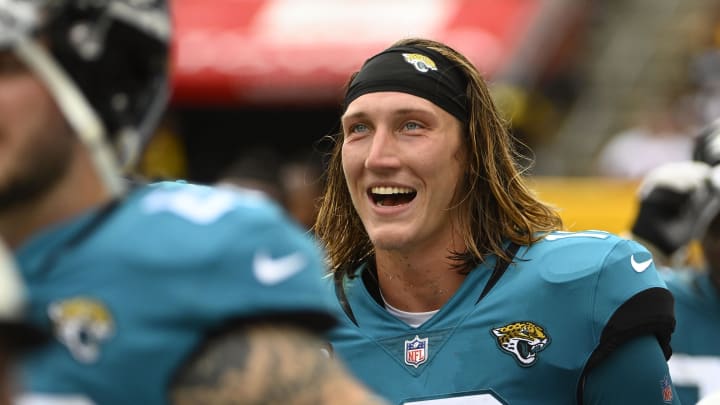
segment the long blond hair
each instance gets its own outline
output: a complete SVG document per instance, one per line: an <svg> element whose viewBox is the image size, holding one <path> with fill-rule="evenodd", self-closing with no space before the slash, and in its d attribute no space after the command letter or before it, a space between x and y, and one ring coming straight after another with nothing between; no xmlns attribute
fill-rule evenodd
<svg viewBox="0 0 720 405"><path fill-rule="evenodd" d="M423 38L411 38L398 41L391 46L412 46L430 49L440 53L462 69L468 80L467 93L469 116L463 141L467 154L465 176L456 192L457 202L454 219L467 249L463 252L448 252L459 270L468 272L489 255L497 255L509 261L504 249L505 242L510 241L520 245L531 245L549 231L562 229L562 220L556 211L536 198L525 182L517 159L521 157L514 148L513 139L491 97L487 84L473 64L464 56L443 43ZM314 230L326 251L331 272L351 271L359 263L374 253L374 248L352 203L342 169L342 130L332 137L334 144L326 174L326 185ZM357 72L350 77L349 84Z"/></svg>

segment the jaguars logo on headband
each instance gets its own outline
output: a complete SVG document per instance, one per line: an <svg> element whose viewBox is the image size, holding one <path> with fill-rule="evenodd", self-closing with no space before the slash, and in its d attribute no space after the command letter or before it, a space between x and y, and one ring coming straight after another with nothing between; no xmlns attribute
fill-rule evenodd
<svg viewBox="0 0 720 405"><path fill-rule="evenodd" d="M55 333L58 339L66 346L77 361L88 364L97 361L100 353L100 347L102 343L111 337L114 331L114 324L112 316L104 304L91 298L78 297L56 302L50 305L48 313L55 326Z"/></svg>
<svg viewBox="0 0 720 405"><path fill-rule="evenodd" d="M437 67L434 61L428 57L424 55L416 53L402 53L403 56L406 62L413 65L415 68L417 70L424 73L430 70L437 71Z"/></svg>

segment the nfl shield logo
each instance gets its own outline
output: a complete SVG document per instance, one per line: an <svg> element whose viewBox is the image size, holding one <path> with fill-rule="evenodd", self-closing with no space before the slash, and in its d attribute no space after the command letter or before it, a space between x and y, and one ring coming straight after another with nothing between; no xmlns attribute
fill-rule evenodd
<svg viewBox="0 0 720 405"><path fill-rule="evenodd" d="M665 377L661 382L663 401L663 402L668 403L672 403L673 401L673 397L672 384L670 380L669 376L665 376Z"/></svg>
<svg viewBox="0 0 720 405"><path fill-rule="evenodd" d="M421 339L417 334L414 339L405 341L405 363L412 366L416 368L427 360L428 350L428 338Z"/></svg>

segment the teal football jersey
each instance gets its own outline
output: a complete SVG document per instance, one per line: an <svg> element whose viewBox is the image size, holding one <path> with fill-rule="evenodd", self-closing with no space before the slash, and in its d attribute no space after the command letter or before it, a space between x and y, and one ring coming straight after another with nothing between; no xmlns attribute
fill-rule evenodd
<svg viewBox="0 0 720 405"><path fill-rule="evenodd" d="M453 404L576 404L583 372L589 364L595 364L628 336L657 333L668 356L667 345L673 324L672 299L654 266L649 252L637 243L600 231L579 233L554 232L530 247L520 247L513 261L485 296L481 296L495 268L495 259L491 258L470 272L462 286L440 310L419 327L413 328L388 313L375 293L368 265L359 266L354 277L335 281L333 285L339 306L347 314L329 336L335 352L362 381L394 403L434 405ZM672 402L672 388L669 382L664 386L658 380L657 403Z"/></svg>
<svg viewBox="0 0 720 405"><path fill-rule="evenodd" d="M672 338L673 355L669 362L671 375L683 404L694 404L704 397L714 393L720 393L720 345L717 340L720 335L720 293L713 285L708 274L690 270L666 270L661 273L674 297L677 326Z"/></svg>
<svg viewBox="0 0 720 405"><path fill-rule="evenodd" d="M113 207L88 214L57 226L32 239L17 252L17 259L29 289L31 321L54 334L54 341L22 363L23 400L36 399L81 404L166 404L168 384L177 368L208 333L232 322L266 317L302 320L307 328L323 330L334 323L331 297L322 284L324 263L317 244L275 204L257 195L202 186L166 182L137 188Z"/></svg>

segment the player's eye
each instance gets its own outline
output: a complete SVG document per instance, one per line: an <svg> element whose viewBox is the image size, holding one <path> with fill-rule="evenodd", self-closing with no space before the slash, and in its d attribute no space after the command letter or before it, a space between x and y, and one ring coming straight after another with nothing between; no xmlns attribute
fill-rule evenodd
<svg viewBox="0 0 720 405"><path fill-rule="evenodd" d="M412 131L413 130L417 130L423 128L423 126L417 122L413 121L410 121L404 124L404 129Z"/></svg>
<svg viewBox="0 0 720 405"><path fill-rule="evenodd" d="M368 127L364 124L357 124L352 127L353 132L366 132L368 129Z"/></svg>
<svg viewBox="0 0 720 405"><path fill-rule="evenodd" d="M367 125L360 123L355 123L357 124L353 124L348 127L347 132L349 134L358 134L367 132L369 129Z"/></svg>

